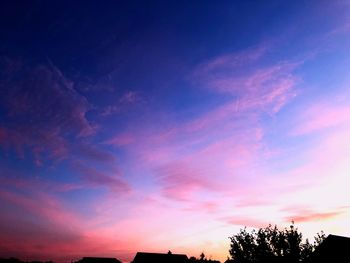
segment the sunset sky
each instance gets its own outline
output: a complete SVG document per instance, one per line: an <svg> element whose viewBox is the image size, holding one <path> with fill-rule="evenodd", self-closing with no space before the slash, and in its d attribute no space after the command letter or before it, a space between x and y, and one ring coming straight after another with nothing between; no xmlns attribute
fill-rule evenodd
<svg viewBox="0 0 350 263"><path fill-rule="evenodd" d="M327 234L350 235L350 1L317 1L153 1L1 1L0 9L0 256L67 262L85 256L109 256L129 263L137 251L182 253L198 257L201 252L214 259L225 260L229 254L229 238L246 225L249 229L275 224L283 228L293 220L307 238L322 230Z"/></svg>

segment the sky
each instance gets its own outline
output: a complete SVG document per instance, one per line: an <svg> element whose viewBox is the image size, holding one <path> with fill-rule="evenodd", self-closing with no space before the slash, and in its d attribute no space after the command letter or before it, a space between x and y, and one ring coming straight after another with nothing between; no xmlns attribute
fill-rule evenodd
<svg viewBox="0 0 350 263"><path fill-rule="evenodd" d="M182 253L198 257L201 252L214 259L225 260L229 254L229 237L245 227L252 229L276 224L281 228L288 226L293 220L304 236L310 238L322 230L327 234L350 236L350 73L350 1L276 1L1 1L0 13L0 258L13 256L26 260L52 260L66 263L84 256L109 256L129 263L137 251Z"/></svg>

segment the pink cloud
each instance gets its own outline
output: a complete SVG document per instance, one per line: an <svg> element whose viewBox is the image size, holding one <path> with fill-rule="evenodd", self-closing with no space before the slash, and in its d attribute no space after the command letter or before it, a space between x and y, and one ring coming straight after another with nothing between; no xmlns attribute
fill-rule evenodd
<svg viewBox="0 0 350 263"><path fill-rule="evenodd" d="M116 257L124 261L130 261L135 252L130 250L136 243L132 244L131 242L111 237L99 235L96 233L92 234L79 230L68 221L65 229L56 225L47 227L32 225L27 222L23 222L16 230L10 227L11 233L9 233L1 227L0 239L5 242L0 243L0 256L15 255L23 260L44 260L42 261L52 260L56 262L66 262L80 259L84 256L95 256Z"/></svg>
<svg viewBox="0 0 350 263"><path fill-rule="evenodd" d="M253 71L250 73L238 76L231 75L219 77L211 77L208 82L210 87L220 92L226 92L238 97L238 110L242 111L249 110L265 110L274 113L279 111L288 101L296 96L296 92L293 88L299 83L299 78L292 74L293 71L298 64L292 63L281 63L281 64Z"/></svg>
<svg viewBox="0 0 350 263"><path fill-rule="evenodd" d="M55 185L53 189L51 186L26 179L5 179L1 181L3 187L0 191L0 205L10 209L11 213L1 213L0 219L0 256L4 256L15 255L23 260L52 260L60 262L65 262L78 259L83 256L110 256L117 257L122 256L124 260L131 260L130 255L130 250L137 241L130 242L111 235L106 235L96 230L95 219L91 218L86 218L72 210L68 209L56 198L52 194L52 190L61 191L60 187ZM10 187L15 187L16 191L6 190ZM48 190L51 194L47 194Z"/></svg>
<svg viewBox="0 0 350 263"><path fill-rule="evenodd" d="M244 65L253 63L257 61L263 57L269 49L268 44L263 44L265 45L260 45L256 47L249 48L236 53L222 55L205 62L199 65L195 70L193 74L196 80L197 79L207 75L214 71L225 70L229 67L230 68L238 68L244 66Z"/></svg>
<svg viewBox="0 0 350 263"><path fill-rule="evenodd" d="M103 109L101 115L104 116L109 116L113 114L118 113L120 112L137 103L144 102L143 98L141 96L138 92L134 91L127 91L119 98L115 104L111 105L108 106Z"/></svg>
<svg viewBox="0 0 350 263"><path fill-rule="evenodd" d="M304 112L301 119L296 129L291 133L295 135L300 135L313 133L326 130L331 128L335 128L341 126L348 125L350 121L350 107L345 105L332 105L328 103L327 104L321 103L322 104L315 105L308 109Z"/></svg>
<svg viewBox="0 0 350 263"><path fill-rule="evenodd" d="M74 83L65 77L60 70L51 63L29 66L24 62L19 63L18 66L14 67L11 59L5 59L3 85L4 89L0 100L3 106L7 120L12 125L9 127L1 127L1 134L0 143L7 151L14 150L19 156L24 157L24 151L28 149L32 153L32 157L35 163L39 166L48 160L57 162L67 158L71 154L72 148L68 142L68 139L74 137L77 145L96 133L96 127L86 119L86 114L91 107L86 98L77 92L74 87ZM19 74L22 76L21 81L17 77Z"/></svg>
<svg viewBox="0 0 350 263"><path fill-rule="evenodd" d="M158 174L157 178L162 186L165 196L179 200L188 200L193 192L197 190L211 190L215 189L215 184L209 183L205 177L201 173L201 172L195 169L190 165L183 162L177 162L163 166L158 169Z"/></svg>
<svg viewBox="0 0 350 263"><path fill-rule="evenodd" d="M129 91L125 93L124 93L122 97L120 98L120 102L123 103L134 103L140 100L140 97L138 93L134 91Z"/></svg>
<svg viewBox="0 0 350 263"><path fill-rule="evenodd" d="M165 196L181 200L187 200L202 190L221 191L228 187L215 179L214 174L230 183L234 182L235 189L241 187L248 178L238 179L243 168L252 163L263 149L262 144L264 132L259 122L258 113L251 112L251 108L257 108L250 102L245 104L241 101L242 106L238 106L236 100L213 109L192 120L172 125L165 125L167 128L151 130L146 134L141 131L130 134L113 136L108 142L119 144L129 143L132 138L137 144L130 143L125 147L125 151L131 151L141 159L137 165L151 170L155 177L156 183L161 186ZM275 93L270 93L266 100L270 102L283 93L284 85L275 89Z"/></svg>
<svg viewBox="0 0 350 263"><path fill-rule="evenodd" d="M25 147L29 147L31 150L33 158L36 163L41 163L41 159L47 159L47 158L58 161L66 158L69 152L68 145L65 139L61 137L57 130L46 131L39 130L35 132L30 129L24 127L18 130L14 129L9 129L4 127L0 127L1 132L0 145L7 151L14 150L16 154L22 158L24 158L24 151Z"/></svg>
<svg viewBox="0 0 350 263"><path fill-rule="evenodd" d="M350 32L350 21L348 17L344 17L341 22L328 32L325 36L325 38L333 38L342 34L345 34ZM350 11L349 6L344 6L341 8L346 8Z"/></svg>
<svg viewBox="0 0 350 263"><path fill-rule="evenodd" d="M115 193L128 193L131 189L129 185L122 179L122 175L120 171L116 168L105 171L100 171L95 168L87 166L79 162L72 163L72 168L80 174L80 179L90 187L105 187Z"/></svg>
<svg viewBox="0 0 350 263"><path fill-rule="evenodd" d="M256 130L262 130L259 126L259 115L266 112L273 113L277 112L291 99L295 96L294 88L299 79L292 74L297 64L290 63L286 63L260 70L256 70L251 74L243 77L246 88L243 87L240 91L240 96L193 119L182 123L170 124L163 129L153 130L146 134L136 127L137 132L130 133L126 136L122 134L108 140L112 144L114 139L117 145L122 144L129 143L131 139L138 142L139 145L136 151L143 154L146 159L156 161L172 158L176 158L176 152L183 151L184 148L193 149L201 145L205 147L215 142L213 138L217 141L223 140L224 138L245 132L246 127L256 127ZM220 63L216 62L210 65L205 71L212 70L218 63L222 67L225 60L220 60ZM139 138L147 138L149 145Z"/></svg>
<svg viewBox="0 0 350 263"><path fill-rule="evenodd" d="M101 162L108 163L112 164L115 163L116 159L115 155L110 152L106 150L101 149L95 146L91 143L83 143L79 143L74 145L74 144L71 145L71 149L70 149L72 153L82 158L86 157L91 160Z"/></svg>
<svg viewBox="0 0 350 263"><path fill-rule="evenodd" d="M260 143L263 133L258 124L255 114L248 114L244 112L236 112L236 104L230 103L209 112L191 121L174 126L170 129L158 130L150 134L136 133L119 135L109 140L109 144L114 142L118 145L128 143L132 140L137 141L137 144L127 144L126 151L133 151L135 155L141 157L141 163L138 164L139 167L150 168L156 172L156 182L160 183L164 189L163 193L172 198L185 199L202 189L206 189L208 182L213 185L214 178L210 178L212 174L218 173L222 176L223 171L228 168L235 169L240 166L248 165L255 156L260 147ZM159 171L166 171L166 175L162 180L158 180ZM223 134L218 140L212 140L213 135ZM178 184L173 183L171 178L178 178ZM247 127L252 125L258 127L247 130ZM220 163L220 167L214 169L216 163ZM187 164L191 164L189 170ZM144 141L142 138L148 138Z"/></svg>
<svg viewBox="0 0 350 263"><path fill-rule="evenodd" d="M343 211L329 212L324 212L320 213L308 211L303 211L298 214L294 214L284 219L287 221L295 221L296 223L307 222L312 222L328 220L338 216L343 213L341 212Z"/></svg>
<svg viewBox="0 0 350 263"><path fill-rule="evenodd" d="M128 133L122 133L124 134L119 134L110 139L105 142L105 144L111 145L119 147L121 146L125 146L130 144L134 142L135 140L134 136L132 134Z"/></svg>
<svg viewBox="0 0 350 263"><path fill-rule="evenodd" d="M6 177L0 177L0 182L2 186L10 187L14 187L21 190L31 191L37 191L37 189L41 189L42 191L54 193L65 192L84 188L84 186L81 182L80 184L76 183L59 183L54 181L50 181L45 179L37 179L33 176L28 179L22 174L13 174L13 172L5 169L1 169L0 171L2 174L6 174ZM28 174L25 175L28 176Z"/></svg>
<svg viewBox="0 0 350 263"><path fill-rule="evenodd" d="M31 194L31 198L25 195L19 194L2 189L0 193L0 198L8 202L25 210L26 212L43 218L43 221L47 220L55 224L63 224L70 221L73 225L79 221L73 213L66 212L58 200L49 195L42 193Z"/></svg>
<svg viewBox="0 0 350 263"><path fill-rule="evenodd" d="M116 158L113 154L106 150L102 150L94 146L90 143L78 141L75 143L68 143L67 139L61 136L60 132L57 130L42 130L32 131L30 129L24 128L19 131L17 130L11 130L4 127L0 127L0 144L4 149L6 151L14 150L16 154L22 158L24 158L24 152L27 146L31 149L32 157L36 165L40 166L44 160L50 160L56 163L74 156L83 159L88 159L94 161L108 163L114 163Z"/></svg>
<svg viewBox="0 0 350 263"><path fill-rule="evenodd" d="M129 133L112 136L108 143L126 146L122 149L137 157L133 167L136 180L140 178L145 182L147 193L152 192L154 199L171 205L180 211L186 213L195 211L202 218L209 219L206 223L215 220L230 225L257 227L265 227L269 222L278 223L288 218L279 211L282 202L289 203L296 202L297 194L314 184L315 177L310 178L304 173L298 176L295 172L276 171L268 162L272 160L278 163L282 149L277 149L269 144L268 137L272 134L262 119L267 112L276 119L277 114L297 93L296 88L301 81L295 72L300 63L282 62L257 68L253 65L245 71L244 63L230 61L231 58L221 58L200 66L194 76L203 73L203 83L197 78L197 82L215 91L227 94L227 99L224 104L210 109L186 121L172 121L170 117L163 123L144 122L144 129L134 129ZM148 204L143 209L149 211L157 211L158 205ZM251 60L259 64L265 53L263 52ZM242 74L232 73L232 67L240 68ZM306 171L317 176L318 169ZM159 221L151 217L148 222ZM232 215L232 211L237 211L237 215ZM289 154L288 158L295 158Z"/></svg>
<svg viewBox="0 0 350 263"><path fill-rule="evenodd" d="M245 196L239 197L235 205L236 208L242 208L253 207L269 205L272 203L271 200L271 198L267 199L265 195L260 194L256 192L250 192Z"/></svg>
<svg viewBox="0 0 350 263"><path fill-rule="evenodd" d="M176 159L179 154L186 155L198 152L230 137L232 141L239 140L241 134L247 133L247 128L253 127L257 130L262 130L259 123L259 115L267 112L273 114L277 112L296 95L295 87L300 80L293 72L301 64L292 62L280 62L275 65L259 68L255 67L265 56L267 48L263 46L235 54L225 55L203 63L194 70L194 81L210 87L217 91L228 92L234 96L225 104L212 109L186 122L163 125L168 128L154 130L145 129L148 133L140 131L125 135L118 135L107 141L112 144L123 145L128 144L127 150L131 150L144 157L144 161L150 159L154 165L158 162L163 164L172 159ZM239 151L243 153L253 145L248 143L241 146ZM241 162L238 158L232 158L231 164ZM138 146L130 145L131 140L138 141ZM240 69L239 74L235 73L236 69ZM140 138L148 138L146 142ZM249 133L249 136L256 136ZM220 152L219 148L216 153Z"/></svg>
<svg viewBox="0 0 350 263"><path fill-rule="evenodd" d="M217 202L211 201L207 201L202 203L201 203L198 208L198 209L202 211L203 210L207 212L208 213L213 213L217 212L220 206Z"/></svg>
<svg viewBox="0 0 350 263"><path fill-rule="evenodd" d="M150 163L156 172L156 181L162 188L164 193L167 197L189 201L202 191L213 192L223 192L235 190L235 191L243 185L248 178L243 179L238 176L245 167L250 165L256 158L261 149L260 141L262 134L254 129L249 131L234 133L229 137L218 141L208 142L196 149L191 150L184 154L181 152L192 143L184 141L182 147L178 141L173 141L176 146L167 148L161 147L159 153L155 152L160 158L153 158ZM148 155L154 152L154 144L152 149L144 148ZM221 178L220 182L216 178Z"/></svg>
<svg viewBox="0 0 350 263"><path fill-rule="evenodd" d="M221 219L229 224L236 225L244 227L262 228L268 226L269 222L264 221L247 217L237 216L233 216L233 217L225 218Z"/></svg>
<svg viewBox="0 0 350 263"><path fill-rule="evenodd" d="M302 64L302 62L280 62L273 65L262 64L267 48L260 47L259 48L245 51L240 53L227 55L213 59L197 67L193 75L194 80L197 85L206 87L217 92L231 94L239 104L238 110L264 110L274 113L279 111L281 107L296 96L295 86L301 81L294 73L296 68ZM258 67L259 63L263 65Z"/></svg>

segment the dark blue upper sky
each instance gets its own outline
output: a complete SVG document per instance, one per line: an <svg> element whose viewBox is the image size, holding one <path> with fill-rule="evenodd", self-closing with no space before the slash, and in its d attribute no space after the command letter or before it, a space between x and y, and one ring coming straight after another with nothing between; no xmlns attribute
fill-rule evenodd
<svg viewBox="0 0 350 263"><path fill-rule="evenodd" d="M3 55L24 59L28 65L51 62L68 78L74 82L77 90L94 101L99 106L117 98L92 92L98 86L113 89L120 95L129 90L137 90L167 99L164 104L170 107L182 107L200 100L203 104L203 94L199 97L187 88L188 84L181 81L191 68L209 58L255 46L262 42L276 42L284 47L283 56L301 44L299 40L307 35L311 29L315 35L320 25L322 29L332 26L333 21L324 20L321 16L309 14L325 12L325 8L319 8L319 3L306 1L295 1L291 3L282 1L269 1L268 5L263 1L106 1L101 5L96 5L95 1L76 2L66 1L43 1L25 2L10 1L4 4L0 14L2 37L0 48ZM184 96L184 89L190 93ZM177 96L179 100L172 99Z"/></svg>
<svg viewBox="0 0 350 263"><path fill-rule="evenodd" d="M72 78L87 78L93 81L117 70L121 70L131 67L137 71L132 74L141 74L129 77L145 77L145 66L157 75L161 70L170 71L174 63L193 64L208 57L253 46L258 42L273 39L277 41L302 25L304 34L311 28L315 31L316 25L323 22L320 17L313 19L307 16L309 10L317 8L317 4L306 1L303 5L295 1L288 3L280 1L269 1L268 5L263 1L144 1L105 1L103 5L96 6L96 1L75 2L67 1L40 1L28 2L9 1L1 10L1 27L2 34L1 49L3 53L25 57L32 62L50 60Z"/></svg>

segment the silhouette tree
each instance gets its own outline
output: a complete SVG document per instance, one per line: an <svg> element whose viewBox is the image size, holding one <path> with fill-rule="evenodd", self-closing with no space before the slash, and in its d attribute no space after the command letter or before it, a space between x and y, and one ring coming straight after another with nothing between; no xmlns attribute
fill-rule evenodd
<svg viewBox="0 0 350 263"><path fill-rule="evenodd" d="M204 262L211 263L220 263L220 261L214 260L213 261L210 257L209 259L205 256L204 252L202 252L199 257L197 260L197 258L193 256L189 258L189 262L206 263Z"/></svg>
<svg viewBox="0 0 350 263"><path fill-rule="evenodd" d="M229 253L234 262L241 263L258 263L262 262L277 263L286 263L307 262L309 259L312 252L322 243L325 238L324 232L316 235L314 244L312 244L306 239L305 243L302 243L302 235L294 225L293 221L289 228L285 228L284 230L279 230L276 225L273 228L270 224L267 228L261 228L257 231L247 232L246 228L241 229L239 233L230 237L231 243Z"/></svg>
<svg viewBox="0 0 350 263"><path fill-rule="evenodd" d="M196 257L192 256L189 258L189 262L196 262L197 261Z"/></svg>

